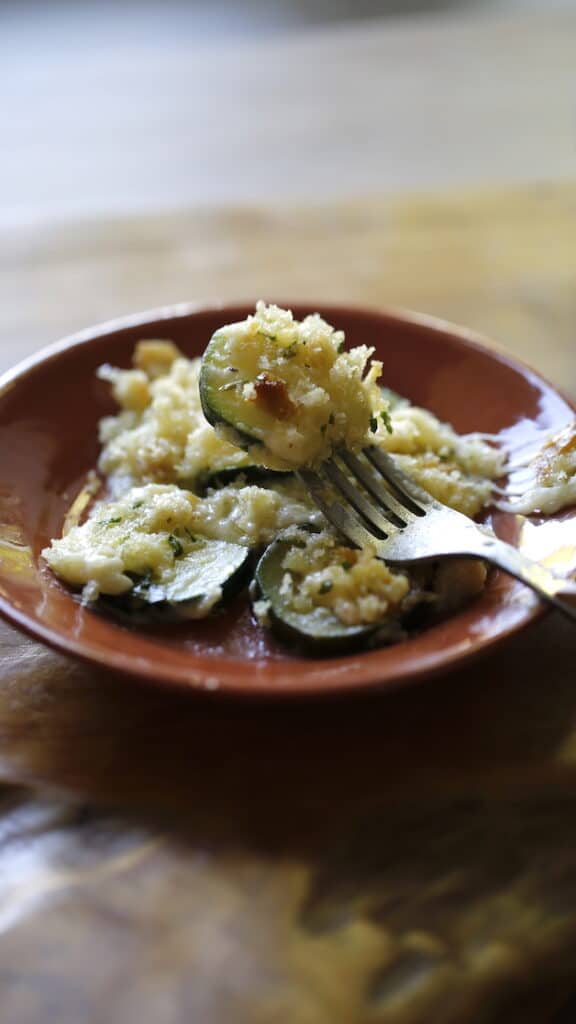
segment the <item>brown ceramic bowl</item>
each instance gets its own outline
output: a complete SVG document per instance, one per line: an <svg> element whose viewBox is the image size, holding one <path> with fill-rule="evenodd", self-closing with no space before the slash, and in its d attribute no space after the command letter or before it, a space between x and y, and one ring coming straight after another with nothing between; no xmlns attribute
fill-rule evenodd
<svg viewBox="0 0 576 1024"><path fill-rule="evenodd" d="M247 695L300 695L396 685L444 670L490 646L535 619L541 608L522 586L495 572L483 596L463 612L396 646L342 657L314 660L289 654L253 624L246 600L204 622L169 628L132 629L82 608L76 598L51 575L39 558L41 549L61 531L63 519L98 455L97 422L114 409L106 386L95 378L95 370L103 361L128 367L136 340L143 338L171 338L190 356L201 354L213 331L223 323L244 318L254 304L200 308L183 305L127 318L90 329L52 346L5 375L0 382L0 612L14 624L63 651L158 684ZM349 346L371 343L384 362L386 383L464 431L504 432L505 438L561 427L574 416L572 407L538 375L484 344L468 332L441 321L402 312L382 312L320 304L326 319L345 330ZM495 520L498 533L511 535L515 518L499 514ZM299 317L317 309L312 305L294 304L292 308Z"/></svg>

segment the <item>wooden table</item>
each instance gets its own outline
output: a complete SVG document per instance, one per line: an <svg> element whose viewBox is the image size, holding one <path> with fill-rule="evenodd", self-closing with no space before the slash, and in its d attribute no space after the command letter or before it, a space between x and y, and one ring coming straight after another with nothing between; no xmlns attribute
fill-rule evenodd
<svg viewBox="0 0 576 1024"><path fill-rule="evenodd" d="M572 991L576 942L576 637L568 625L553 615L497 652L445 678L385 696L275 707L167 694L76 664L1 624L0 693L0 995L2 1024L449 1024L547 1021ZM415 198L397 197L279 209L273 206L195 211L5 232L0 250L1 355L4 366L63 332L115 314L177 300L275 296L403 304L478 327L576 394L574 186L541 186L514 190Z"/></svg>

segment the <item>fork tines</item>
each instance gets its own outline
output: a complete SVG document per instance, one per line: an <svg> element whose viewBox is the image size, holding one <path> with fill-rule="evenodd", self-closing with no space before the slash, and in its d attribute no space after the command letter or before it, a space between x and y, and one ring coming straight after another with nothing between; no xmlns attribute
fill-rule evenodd
<svg viewBox="0 0 576 1024"><path fill-rule="evenodd" d="M366 446L358 455L339 448L331 459L324 461L316 471L305 469L299 470L299 475L314 501L319 506L330 523L349 541L359 547L390 537L426 513L432 499L423 491L400 469L389 455L375 446Z"/></svg>

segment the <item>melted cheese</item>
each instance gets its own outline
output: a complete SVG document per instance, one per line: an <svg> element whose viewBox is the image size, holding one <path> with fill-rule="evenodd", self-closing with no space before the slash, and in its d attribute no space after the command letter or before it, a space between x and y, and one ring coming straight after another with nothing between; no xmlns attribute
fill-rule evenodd
<svg viewBox="0 0 576 1024"><path fill-rule="evenodd" d="M181 547L186 554L194 544L195 511L199 498L174 486L149 485L131 490L118 501L98 503L86 523L72 527L62 539L52 541L42 554L51 569L60 577L73 586L89 586L87 597L94 600L100 593L115 595L127 592L134 585L130 574L141 576L152 574L159 583L173 566L175 555Z"/></svg>
<svg viewBox="0 0 576 1024"><path fill-rule="evenodd" d="M524 486L522 495L501 505L514 512L526 515L536 512L547 514L553 514L563 508L576 505L576 420L569 424L559 433L542 446L524 472L519 472ZM515 484L515 476L511 477L510 487L513 491Z"/></svg>
<svg viewBox="0 0 576 1024"><path fill-rule="evenodd" d="M72 586L89 586L88 597L93 600L101 593L113 595L127 592L134 584L130 575L152 575L160 583L173 564L175 548L187 553L194 537L230 541L247 546L261 546L272 541L279 531L291 525L306 523L320 524L321 514L311 506L296 481L270 487L244 486L241 480L227 487L210 492L203 499L174 485L151 484L131 489L116 501L99 503L85 523L74 527L61 539L52 541L42 554L52 570Z"/></svg>
<svg viewBox="0 0 576 1024"><path fill-rule="evenodd" d="M397 608L410 589L408 577L400 572L394 572L373 554L371 549L356 550L342 545L328 532L308 537L303 546L295 545L289 549L282 563L285 572L280 589L281 597L298 613L306 614L321 606L329 610L347 626L377 623Z"/></svg>

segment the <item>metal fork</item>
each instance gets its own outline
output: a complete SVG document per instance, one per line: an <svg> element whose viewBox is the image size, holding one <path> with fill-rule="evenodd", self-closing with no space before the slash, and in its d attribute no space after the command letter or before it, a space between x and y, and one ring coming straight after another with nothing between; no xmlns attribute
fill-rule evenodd
<svg viewBox="0 0 576 1024"><path fill-rule="evenodd" d="M334 528L354 547L372 546L379 558L396 565L428 561L443 557L467 556L487 561L519 580L576 623L576 585L555 575L542 565L529 559L517 549L462 514L440 503L419 486L398 465L394 458L377 446L370 445L356 455L344 449L336 450L332 458L322 463L317 470L301 469L298 474L311 497ZM562 594L575 600L573 607L561 598Z"/></svg>

